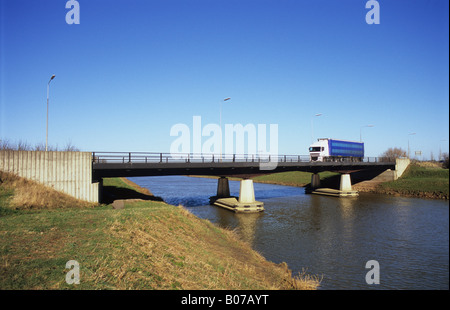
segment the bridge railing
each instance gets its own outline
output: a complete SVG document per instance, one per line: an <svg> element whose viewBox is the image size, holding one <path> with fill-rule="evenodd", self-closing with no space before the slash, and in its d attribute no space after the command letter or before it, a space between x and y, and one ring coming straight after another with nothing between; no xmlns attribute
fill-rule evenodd
<svg viewBox="0 0 450 310"><path fill-rule="evenodd" d="M237 162L275 162L309 162L310 158L309 155L273 155L251 154L211 154L179 153L156 153L134 152L93 152L93 162L96 163L185 163L189 162L196 163L214 163Z"/></svg>
<svg viewBox="0 0 450 310"><path fill-rule="evenodd" d="M93 152L93 162L96 163L221 163L244 162L254 162L258 163L263 162L276 162L280 163L287 162L310 162L310 155L280 155L258 154L219 154L171 153L136 152ZM363 158L342 158L338 160L327 160L325 161L352 162L392 162L396 159L375 157L365 157Z"/></svg>

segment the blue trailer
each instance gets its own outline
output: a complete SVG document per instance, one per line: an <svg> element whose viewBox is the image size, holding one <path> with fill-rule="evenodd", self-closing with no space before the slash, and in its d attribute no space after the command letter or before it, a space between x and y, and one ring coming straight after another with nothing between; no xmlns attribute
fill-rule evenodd
<svg viewBox="0 0 450 310"><path fill-rule="evenodd" d="M364 143L360 142L342 140L332 139L327 138L325 139L318 139L318 141L312 144L309 149L310 153L310 161L338 161L343 160L362 161L364 156Z"/></svg>

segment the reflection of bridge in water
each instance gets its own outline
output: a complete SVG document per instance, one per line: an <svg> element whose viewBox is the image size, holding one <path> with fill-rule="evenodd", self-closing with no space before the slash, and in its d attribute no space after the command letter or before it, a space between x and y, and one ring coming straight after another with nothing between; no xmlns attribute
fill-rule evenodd
<svg viewBox="0 0 450 310"><path fill-rule="evenodd" d="M105 177L126 177L176 175L194 175L219 176L217 190L217 194L211 198L211 203L237 212L258 212L263 210L263 204L255 200L252 177L268 174L290 171L300 171L311 172L311 187L314 193L341 196L358 194L351 187L350 173L359 171L367 175L368 180L388 170L397 171L399 160L393 160L384 158L370 157L354 160L348 159L337 161L324 162L310 161L309 155L243 155L233 154L229 155L205 154L182 154L160 153L126 152L92 152L92 167L93 179L99 181ZM341 173L340 190L326 190L320 189L320 179L318 172L332 171ZM228 177L242 177L239 197L230 197Z"/></svg>

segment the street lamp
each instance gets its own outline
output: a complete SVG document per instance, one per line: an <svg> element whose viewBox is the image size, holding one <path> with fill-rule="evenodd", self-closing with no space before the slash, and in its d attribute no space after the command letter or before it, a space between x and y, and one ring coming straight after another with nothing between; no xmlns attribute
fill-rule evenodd
<svg viewBox="0 0 450 310"><path fill-rule="evenodd" d="M367 127L374 127L374 125L364 125L366 126L361 126L360 129L360 142L362 142L362 128Z"/></svg>
<svg viewBox="0 0 450 310"><path fill-rule="evenodd" d="M312 143L314 143L314 134L313 125L313 121L314 117L317 117L322 115L322 113L317 113L319 114L315 114L311 119L311 131Z"/></svg>
<svg viewBox="0 0 450 310"><path fill-rule="evenodd" d="M45 151L48 151L48 120L49 102L49 85L51 81L55 78L55 75L53 74L50 79L47 86L47 113L46 130L46 144Z"/></svg>
<svg viewBox="0 0 450 310"><path fill-rule="evenodd" d="M220 125L221 135L220 152L220 162L222 162L222 146L223 142L222 125L222 100L220 103ZM228 97L224 99L223 98L223 102L227 101L231 99L232 98Z"/></svg>
<svg viewBox="0 0 450 310"><path fill-rule="evenodd" d="M408 139L408 159L410 159L410 149L409 136ZM408 134L408 136L415 135L416 133L415 132L413 133Z"/></svg>

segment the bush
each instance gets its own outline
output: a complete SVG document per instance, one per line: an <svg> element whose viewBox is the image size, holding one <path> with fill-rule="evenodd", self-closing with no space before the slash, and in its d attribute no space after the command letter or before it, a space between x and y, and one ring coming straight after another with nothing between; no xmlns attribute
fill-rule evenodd
<svg viewBox="0 0 450 310"><path fill-rule="evenodd" d="M443 156L443 168L448 169L449 169L449 155L448 153L444 153Z"/></svg>
<svg viewBox="0 0 450 310"><path fill-rule="evenodd" d="M19 140L16 144L6 139L1 140L0 138L0 150L19 151L45 151L45 143L39 143L37 144L33 147L32 145L25 141ZM61 149L58 148L58 146L54 146L48 145L48 151L69 151L76 152L80 151L77 147L73 145L71 141L68 141L65 147Z"/></svg>
<svg viewBox="0 0 450 310"><path fill-rule="evenodd" d="M380 155L380 156L383 160L392 159L403 158L407 157L406 151L400 148L390 148Z"/></svg>

